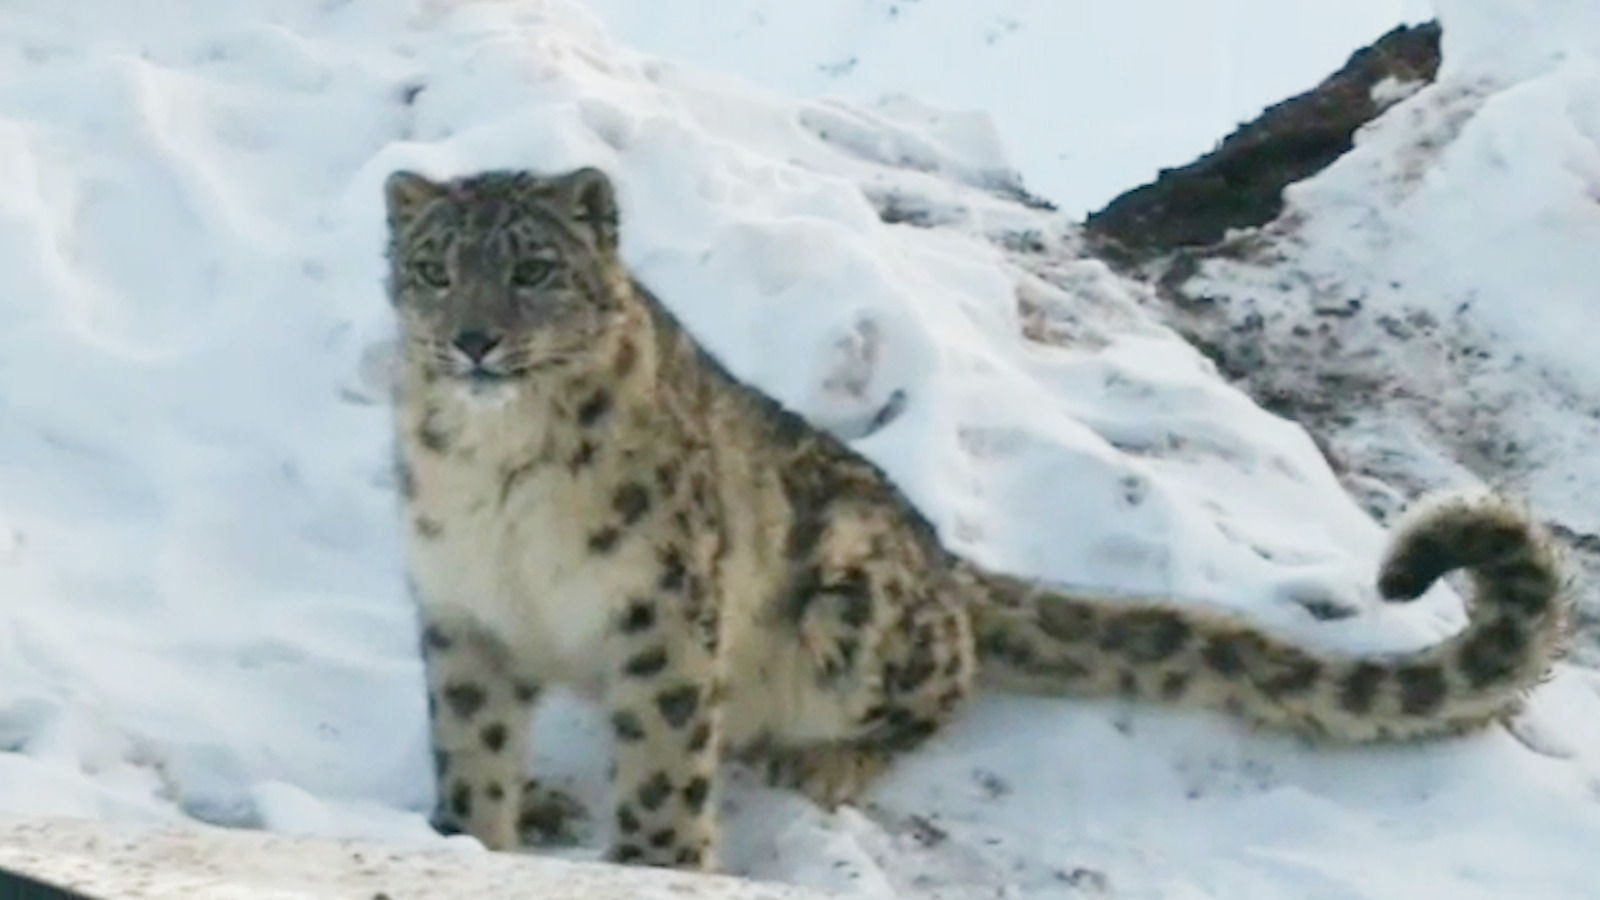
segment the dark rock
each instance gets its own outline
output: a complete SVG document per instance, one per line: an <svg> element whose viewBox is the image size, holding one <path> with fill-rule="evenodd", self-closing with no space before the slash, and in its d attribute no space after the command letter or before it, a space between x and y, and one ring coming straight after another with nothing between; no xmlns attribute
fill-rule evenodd
<svg viewBox="0 0 1600 900"><path fill-rule="evenodd" d="M1222 239L1228 229L1263 225L1277 217L1283 207L1282 188L1319 172L1351 148L1354 131L1382 111L1371 95L1373 86L1389 77L1406 82L1432 82L1440 61L1440 26L1434 23L1397 27L1372 45L1353 54L1342 69L1311 90L1276 104L1226 138L1216 150L1181 168L1163 170L1155 182L1131 190L1087 218L1086 229L1098 252L1110 261L1134 264L1179 248L1211 245Z"/></svg>

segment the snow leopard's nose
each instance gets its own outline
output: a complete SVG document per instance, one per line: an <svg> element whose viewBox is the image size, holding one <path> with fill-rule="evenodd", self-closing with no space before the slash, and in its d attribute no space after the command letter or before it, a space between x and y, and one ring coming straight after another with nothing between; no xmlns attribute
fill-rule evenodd
<svg viewBox="0 0 1600 900"><path fill-rule="evenodd" d="M500 338L483 330L475 329L470 329L458 332L453 341L454 346L459 350L473 363L481 363L485 357L500 343Z"/></svg>

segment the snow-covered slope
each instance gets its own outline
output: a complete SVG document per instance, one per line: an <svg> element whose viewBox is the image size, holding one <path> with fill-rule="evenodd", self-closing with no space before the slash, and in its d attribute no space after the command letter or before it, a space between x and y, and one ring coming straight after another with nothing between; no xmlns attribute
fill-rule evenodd
<svg viewBox="0 0 1600 900"><path fill-rule="evenodd" d="M997 567L1052 579L1231 605L1304 640L1351 648L1415 646L1460 624L1459 601L1444 589L1407 608L1379 608L1366 588L1383 533L1346 494L1304 432L1260 410L1146 311L1147 292L1072 254L1076 237L1062 220L1016 201L1016 177L986 121L902 100L869 108L788 100L619 47L571 2L157 1L126 5L17 0L0 11L0 597L0 810L170 824L186 820L432 846L420 669L399 567L383 381L380 180L400 165L443 175L492 166L605 166L620 183L626 258L731 368L882 461L957 548ZM1593 897L1588 850L1600 839L1600 703L1582 673L1565 670L1532 705L1519 741L1501 731L1437 747L1330 752L1244 731L1217 716L995 697L893 773L867 808L826 815L797 798L744 784L729 795L729 866L742 874L863 896L902 894L1204 898ZM565 702L541 720L543 768L600 808L604 747L592 711ZM1360 615L1319 623L1303 606L1341 604ZM586 859L604 840L598 833L561 855Z"/></svg>
<svg viewBox="0 0 1600 900"><path fill-rule="evenodd" d="M1078 217L1167 167L1187 162L1265 106L1305 89L1338 67L1350 52L1401 22L1419 22L1433 16L1429 0L1345 0L1338 2L1263 0L823 0L799 3L788 0L591 0L587 3L622 41L644 51L737 74L767 88L799 97L829 96L866 104L904 93L949 109L982 111L990 116L1031 190Z"/></svg>
<svg viewBox="0 0 1600 900"><path fill-rule="evenodd" d="M1288 189L1285 216L1259 233L1241 234L1179 284L1183 326L1211 345L1256 396L1271 397L1316 425L1354 490L1376 510L1391 509L1402 495L1481 479L1521 495L1564 532L1588 576L1576 591L1591 630L1600 615L1600 475L1594 452L1600 445L1600 364L1592 338L1600 324L1600 253L1600 35L1600 17L1589 3L1553 3L1534 8L1460 1L1441 5L1447 15L1440 77L1358 134L1357 148L1318 177ZM1600 660L1593 630L1576 650L1582 661Z"/></svg>

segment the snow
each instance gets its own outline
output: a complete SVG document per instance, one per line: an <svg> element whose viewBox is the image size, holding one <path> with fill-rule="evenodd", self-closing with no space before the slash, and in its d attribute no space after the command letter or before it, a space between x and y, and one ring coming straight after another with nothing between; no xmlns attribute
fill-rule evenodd
<svg viewBox="0 0 1600 900"><path fill-rule="evenodd" d="M47 820L0 825L0 867L55 886L79 891L90 897L126 897L134 883L140 900L328 900L369 900L399 896L411 900L453 900L465 896L494 900L538 897L547 900L668 900L689 894L705 900L813 900L819 896L792 888L732 878L669 873L641 868L577 863L535 857L448 848L400 848L393 845L353 841L332 842L255 832L185 829L150 829L123 824L68 820Z"/></svg>
<svg viewBox="0 0 1600 900"><path fill-rule="evenodd" d="M1464 466L1526 498L1542 514L1579 535L1600 533L1600 479L1590 453L1600 436L1600 364L1589 338L1600 328L1600 306L1593 299L1600 261L1590 250L1600 241L1600 12L1590 4L1553 2L1527 8L1512 4L1441 2L1445 24L1441 76L1357 134L1357 147L1321 175L1286 191L1289 211L1246 259L1211 261L1188 290L1228 299L1230 322L1254 315L1268 322L1250 343L1268 346L1305 318L1299 309L1359 306L1359 312L1324 318L1318 340L1338 348L1338 355L1308 365L1369 379L1386 402L1351 411L1357 420L1330 437L1334 450L1416 490L1472 481ZM1435 449L1420 452L1415 441L1422 435Z"/></svg>
<svg viewBox="0 0 1600 900"><path fill-rule="evenodd" d="M729 367L881 462L956 548L990 565L1055 581L1231 606L1296 639L1352 649L1414 647L1460 626L1460 600L1442 587L1409 607L1381 607L1368 585L1385 533L1346 492L1303 430L1261 410L1151 313L1147 290L1078 255L1071 225L1018 199L1057 172L1005 122L1019 94L950 101L938 88L880 103L794 98L619 45L591 13L566 1L161 0L125 5L16 0L0 17L0 592L0 811L165 826L196 823L470 851L426 829L431 790L414 619L403 592L383 374L390 321L381 289L381 179L400 166L442 176L497 166L604 166L619 183L626 259ZM1600 681L1571 666L1543 689L1517 727L1436 746L1327 751L1191 711L987 697L944 736L902 762L862 808L828 814L739 774L727 802L730 871L849 896L1223 898L1593 897L1588 851L1600 837ZM1441 1L1448 37L1448 80L1400 99L1347 160L1294 192L1307 264L1376 287L1400 266L1416 302L1456 303L1470 286L1519 342L1582 375L1585 315L1569 301L1596 258L1578 242L1593 224L1594 58L1579 35L1600 36L1586 6L1547 0L1548 25L1505 0ZM593 711L567 699L540 718L540 769L601 810L605 746ZM1309 75L1255 103L1303 88L1393 21L1392 4L1377 12ZM956 43L972 37L956 10L923 0L915 15ZM1181 45L1195 21L1164 6L1136 23ZM823 7L793 35L865 41ZM1551 443L1551 468L1590 478L1578 443ZM1487 38L1507 21L1541 38L1522 56ZM1127 150L1127 136L1086 118L1078 143ZM590 832L580 846L540 851L566 860L594 859L605 834ZM1113 105L1160 119L1162 107L1131 86ZM910 31L876 63L886 72L929 31ZM1323 623L1303 607L1331 600L1360 614ZM1015 59L1057 60L1060 49L1018 40ZM1265 274L1239 266L1230 289L1245 293ZM1073 96L1111 104L1100 78ZM1163 153L1184 159L1182 136L1161 135ZM1554 486L1531 497L1541 509L1564 502Z"/></svg>
<svg viewBox="0 0 1600 900"><path fill-rule="evenodd" d="M1027 187L1076 218L1100 207L1128 188L1154 179L1160 168L1186 164L1268 105L1308 89L1341 66L1350 53L1397 25L1432 18L1430 0L1356 0L1288 3L1277 0L1121 0L1115 3L1081 0L819 0L802 4L776 0L591 0L588 4L629 47L739 75L769 89L799 97L836 97L866 105L908 94L950 110L980 110L991 116L1013 162L1027 175ZM1533 5L1516 18L1538 25Z"/></svg>

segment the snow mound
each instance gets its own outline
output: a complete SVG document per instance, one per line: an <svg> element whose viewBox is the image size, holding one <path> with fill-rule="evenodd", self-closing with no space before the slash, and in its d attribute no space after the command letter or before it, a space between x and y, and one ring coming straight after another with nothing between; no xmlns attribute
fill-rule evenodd
<svg viewBox="0 0 1600 900"><path fill-rule="evenodd" d="M414 617L404 597L382 371L391 324L381 289L381 179L400 166L442 176L492 167L604 167L619 183L627 261L730 368L880 461L958 550L997 567L1062 582L1229 605L1299 639L1358 650L1417 646L1461 624L1460 601L1445 587L1404 608L1379 607L1368 584L1384 533L1345 493L1304 431L1259 409L1146 310L1146 293L1074 254L1071 228L1025 201L989 123L904 100L875 106L790 101L619 47L592 16L568 2L169 0L94 9L18 0L0 18L0 593L0 809L11 813L168 824L191 820L298 835L445 846L423 823L431 792ZM1516 738L1500 731L1436 747L1323 752L1194 713L994 697L897 769L864 807L827 815L793 796L742 783L728 796L729 868L740 874L856 896L1285 897L1511 896L1536 883L1546 898L1589 897L1600 810L1594 801L1597 701L1579 673L1564 671L1539 697ZM600 810L605 748L593 711L565 701L540 718L540 769ZM550 855L588 860L605 842L599 832ZM1325 623L1307 611L1332 599L1353 616Z"/></svg>

